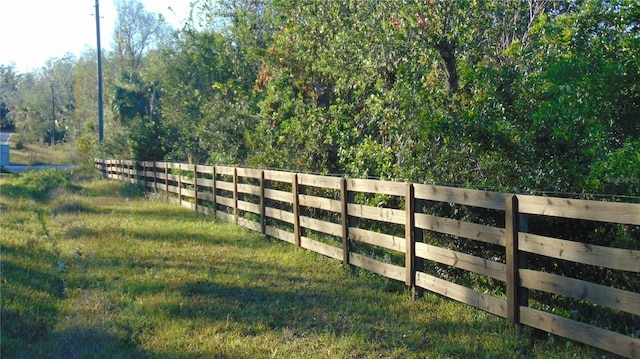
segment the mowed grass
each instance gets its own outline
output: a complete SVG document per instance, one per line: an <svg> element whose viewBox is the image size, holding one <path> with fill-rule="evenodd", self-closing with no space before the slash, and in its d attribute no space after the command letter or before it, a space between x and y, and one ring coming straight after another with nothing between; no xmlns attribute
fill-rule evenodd
<svg viewBox="0 0 640 359"><path fill-rule="evenodd" d="M517 337L515 327L503 319L429 293L415 301L404 285L281 242L182 208L166 204L163 195L145 194L138 187L75 174L71 185L34 189L17 175L1 175L0 184L2 279L1 287L2 315L1 358L546 358L603 357L603 352L526 328Z"/></svg>

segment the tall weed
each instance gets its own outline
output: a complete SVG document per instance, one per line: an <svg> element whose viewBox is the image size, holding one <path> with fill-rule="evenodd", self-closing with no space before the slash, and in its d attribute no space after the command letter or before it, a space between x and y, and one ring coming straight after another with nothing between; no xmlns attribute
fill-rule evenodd
<svg viewBox="0 0 640 359"><path fill-rule="evenodd" d="M30 197L34 199L43 199L53 191L61 189L69 189L73 187L72 182L72 173L66 170L48 169L36 171L30 171L20 174L18 179L14 181L13 188L19 194Z"/></svg>

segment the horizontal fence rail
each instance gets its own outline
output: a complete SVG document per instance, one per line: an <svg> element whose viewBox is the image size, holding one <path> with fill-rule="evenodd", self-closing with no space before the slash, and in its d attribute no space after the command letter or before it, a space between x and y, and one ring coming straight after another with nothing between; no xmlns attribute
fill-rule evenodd
<svg viewBox="0 0 640 359"><path fill-rule="evenodd" d="M141 185L163 194L166 200L198 212L205 213L326 256L404 283L417 292L427 290L505 318L513 323L525 325L596 347L629 358L640 358L640 250L613 248L570 238L575 227L602 224L613 225L618 232L628 233L637 248L640 222L640 204L529 196L429 185L362 179L352 179L268 170L158 162L96 159L95 166L105 177ZM616 329L597 323L577 310L546 308L539 298L561 298L567 303L607 308L614 315L631 315L630 326ZM589 279L588 273L606 273L614 282L600 283ZM611 231L594 230L594 236L608 236ZM565 238L553 238L552 233L567 233ZM578 266L579 270L556 270Z"/></svg>

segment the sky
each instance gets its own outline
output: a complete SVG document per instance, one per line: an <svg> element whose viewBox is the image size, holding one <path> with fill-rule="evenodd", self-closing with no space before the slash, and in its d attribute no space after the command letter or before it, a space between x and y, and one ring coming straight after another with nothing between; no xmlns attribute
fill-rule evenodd
<svg viewBox="0 0 640 359"><path fill-rule="evenodd" d="M15 64L17 71L22 73L43 67L49 58L62 58L67 52L79 57L83 50L95 50L97 44L95 13L95 0L0 0L0 65ZM188 16L191 0L139 0L148 12L160 12L171 25L178 28ZM115 23L116 13L113 0L99 0L101 44L103 49L111 50L113 28Z"/></svg>

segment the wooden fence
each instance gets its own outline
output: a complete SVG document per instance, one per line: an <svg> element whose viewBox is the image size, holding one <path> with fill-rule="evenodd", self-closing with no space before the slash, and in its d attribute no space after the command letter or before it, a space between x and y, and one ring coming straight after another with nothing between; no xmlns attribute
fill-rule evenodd
<svg viewBox="0 0 640 359"><path fill-rule="evenodd" d="M105 177L143 185L190 209L215 216L301 247L404 283L416 291L427 290L508 319L512 323L526 325L630 358L640 358L640 251L615 248L545 235L549 226L567 227L568 237L574 227L588 224L607 225L625 233L637 244L640 222L640 204L529 196L419 184L362 179L352 179L268 170L158 162L141 162L117 160L95 160L95 166ZM545 295L578 305L589 305L625 318L631 324L615 330L570 308L549 308L535 299ZM586 272L607 273L597 277L612 277L612 283L600 283L581 277ZM567 265L582 268L571 276L556 269ZM475 282L461 281L453 273L470 273ZM595 231L594 236L610 236L612 231ZM541 267L537 261L548 263Z"/></svg>

